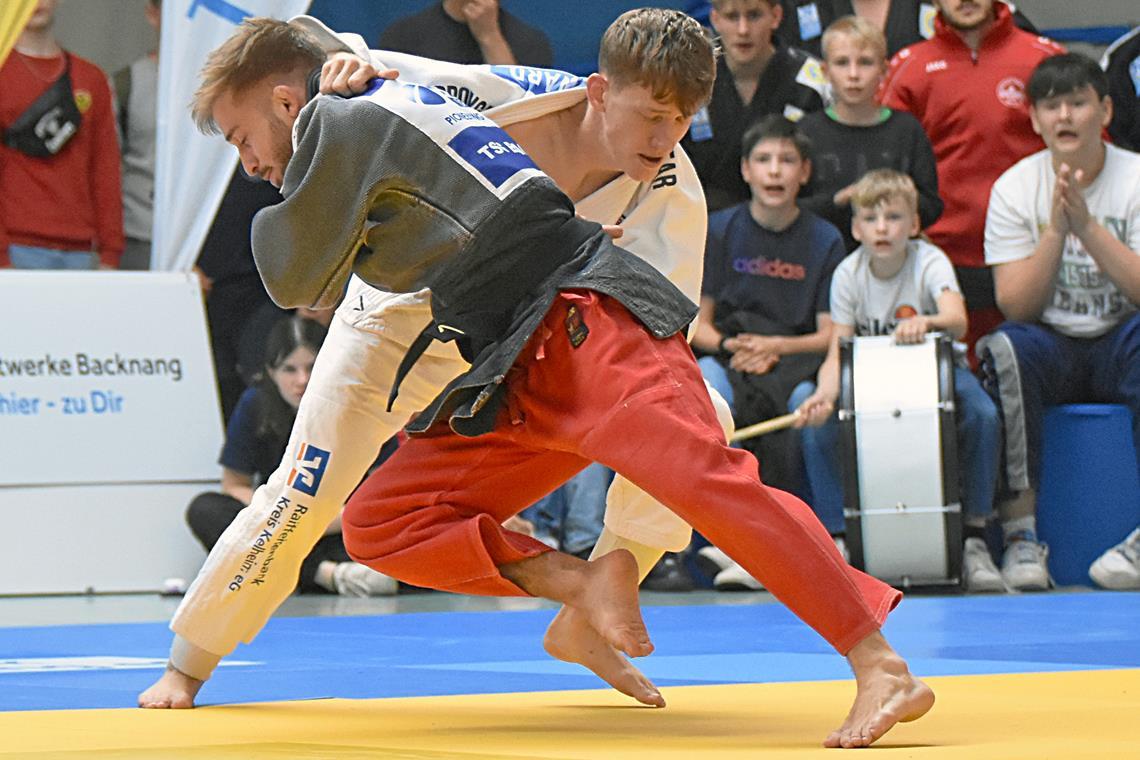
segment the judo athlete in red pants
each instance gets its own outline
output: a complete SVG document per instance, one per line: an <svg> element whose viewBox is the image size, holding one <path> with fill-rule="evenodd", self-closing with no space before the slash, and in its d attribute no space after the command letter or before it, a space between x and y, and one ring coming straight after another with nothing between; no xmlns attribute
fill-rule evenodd
<svg viewBox="0 0 1140 760"><path fill-rule="evenodd" d="M707 535L846 656L856 675L857 695L846 721L824 741L828 746L868 746L897 722L921 717L935 699L878 632L899 593L844 564L830 537L805 504L760 483L754 458L728 447L683 332L697 308L652 265L614 245L598 225L576 218L573 204L504 131L477 112L429 88L400 80L378 81L357 98L309 97L305 82L327 55L303 30L271 19L249 19L209 57L192 111L202 130L219 132L237 147L245 170L280 186L284 201L257 214L253 230L254 256L269 292L282 306L328 306L339 298L350 272L378 288L406 294L430 289L432 320L412 345L391 382L393 402L402 379L433 341L456 342L472 368L456 378L407 427L415 437L350 502L342 519L346 545L358 560L401 580L441 589L482 594L528 594L558 600L589 620L587 635L632 657L653 651L638 607L636 559L624 548L590 562L563 554L498 524L596 459L614 468ZM320 468L344 452L320 450L294 486L298 500L320 488Z"/></svg>
<svg viewBox="0 0 1140 760"><path fill-rule="evenodd" d="M541 580L540 562L554 574L586 571L531 537L502 529L501 523L596 460L619 472L669 507L740 563L772 593L852 661L861 690L846 724L826 739L829 746L862 746L875 740L897 721L918 718L933 704L933 695L894 654L864 669L861 658L866 653L873 660L891 651L877 630L902 594L846 564L810 507L792 495L762 484L752 454L727 446L690 348L681 335L658 341L615 300L595 292L563 291L507 376L506 400L493 432L474 438L462 437L439 423L426 436L413 438L368 479L347 505L343 520L346 547L356 561L413 584L460 593L503 596L542 595L582 609L613 646L635 657L652 651L636 610L634 566L613 570L615 583L627 583L625 591L593 608L577 597L576 585Z"/></svg>

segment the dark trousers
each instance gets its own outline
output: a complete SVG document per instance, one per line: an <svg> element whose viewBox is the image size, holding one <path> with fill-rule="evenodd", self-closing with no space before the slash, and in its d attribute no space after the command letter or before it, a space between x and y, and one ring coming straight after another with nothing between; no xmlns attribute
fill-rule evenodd
<svg viewBox="0 0 1140 760"><path fill-rule="evenodd" d="M191 530L207 552L211 551L223 533L245 505L227 494L215 492L206 492L195 497L187 509L186 520ZM302 563L299 576L298 589L301 593L328 593L327 589L317 584L315 580L320 563L327 560L337 563L351 561L339 533L322 537Z"/></svg>
<svg viewBox="0 0 1140 760"><path fill-rule="evenodd" d="M1007 322L979 344L985 387L998 406L1005 430L1005 481L1008 491L1018 492L1039 486L1042 417L1046 406L1070 403L1110 403L1128 406L1133 413L1133 434L1140 457L1140 317L1139 313L1130 316L1102 337L1085 339L1067 337L1037 323Z"/></svg>

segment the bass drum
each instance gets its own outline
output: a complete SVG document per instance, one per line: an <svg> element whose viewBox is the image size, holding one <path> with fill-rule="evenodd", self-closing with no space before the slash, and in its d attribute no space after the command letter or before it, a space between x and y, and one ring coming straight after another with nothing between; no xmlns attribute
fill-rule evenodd
<svg viewBox="0 0 1140 760"><path fill-rule="evenodd" d="M953 347L949 336L930 333L923 344L899 345L889 335L841 340L839 418L845 494L846 536L852 564L873 576L897 586L958 584L961 576L962 529L954 406Z"/></svg>

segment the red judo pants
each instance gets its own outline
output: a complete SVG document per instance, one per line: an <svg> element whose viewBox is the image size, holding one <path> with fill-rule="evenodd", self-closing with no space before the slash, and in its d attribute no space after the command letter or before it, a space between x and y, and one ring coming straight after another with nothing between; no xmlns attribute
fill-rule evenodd
<svg viewBox="0 0 1140 760"><path fill-rule="evenodd" d="M559 296L508 376L507 399L493 432L476 438L463 437L438 424L428 435L410 439L356 491L343 513L344 542L352 558L380 572L415 585L468 594L509 596L527 593L501 575L497 567L550 551L542 542L502 528L501 524L596 460L640 486L727 553L842 654L879 627L901 598L899 591L847 565L813 511L795 496L762 484L753 455L727 446L693 354L681 334L658 341L616 300L592 291L568 291ZM573 348L567 316L574 306L589 333Z"/></svg>

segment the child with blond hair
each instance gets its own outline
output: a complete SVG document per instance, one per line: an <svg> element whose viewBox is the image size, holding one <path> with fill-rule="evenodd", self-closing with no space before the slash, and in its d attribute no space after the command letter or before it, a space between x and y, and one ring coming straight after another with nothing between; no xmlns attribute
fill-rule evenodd
<svg viewBox="0 0 1140 760"><path fill-rule="evenodd" d="M922 126L911 114L884 107L875 98L887 66L887 47L882 31L867 19L852 15L837 19L823 34L823 71L831 86L835 102L826 109L805 115L799 125L801 131L812 143L813 177L800 199L800 205L835 224L843 234L847 252L859 245L852 236L850 197L855 182L867 171L881 168L894 169L911 177L918 191L918 212L923 227L933 224L942 211L934 153Z"/></svg>

